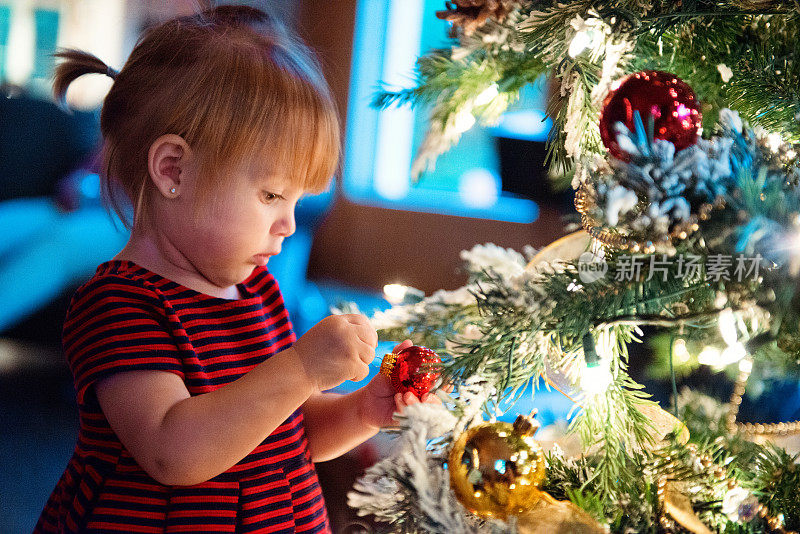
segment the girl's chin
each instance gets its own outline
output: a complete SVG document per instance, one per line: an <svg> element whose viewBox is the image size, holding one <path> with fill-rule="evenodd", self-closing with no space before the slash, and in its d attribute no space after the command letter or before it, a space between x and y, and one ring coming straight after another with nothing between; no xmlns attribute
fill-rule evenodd
<svg viewBox="0 0 800 534"><path fill-rule="evenodd" d="M261 254L253 256L253 260L256 265L263 266L267 265L270 256L268 255L264 255Z"/></svg>

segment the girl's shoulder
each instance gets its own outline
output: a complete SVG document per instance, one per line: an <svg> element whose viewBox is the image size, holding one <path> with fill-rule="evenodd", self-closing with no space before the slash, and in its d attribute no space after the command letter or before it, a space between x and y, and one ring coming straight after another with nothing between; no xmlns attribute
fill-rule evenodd
<svg viewBox="0 0 800 534"><path fill-rule="evenodd" d="M110 260L99 265L91 278L78 288L73 296L70 308L83 307L101 300L124 300L155 304L161 300L158 295L158 289L164 279L131 261L123 260Z"/></svg>
<svg viewBox="0 0 800 534"><path fill-rule="evenodd" d="M161 278L160 276L132 261L126 260L110 260L99 264L93 276L87 283L87 284L105 279L114 278L121 278L139 282L143 285L154 282L157 278Z"/></svg>

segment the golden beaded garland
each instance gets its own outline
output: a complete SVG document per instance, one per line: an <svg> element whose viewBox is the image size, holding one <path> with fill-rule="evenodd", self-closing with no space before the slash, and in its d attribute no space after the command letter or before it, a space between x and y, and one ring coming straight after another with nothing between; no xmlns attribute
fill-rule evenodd
<svg viewBox="0 0 800 534"><path fill-rule="evenodd" d="M618 250L626 250L633 253L653 254L657 249L670 248L675 242L684 240L699 229L699 221L709 220L712 210L717 209L723 209L725 205L724 199L718 198L713 204L707 203L700 206L697 214L690 215L689 220L674 226L669 233L655 237L651 240L638 240L618 233L605 228L589 214L595 206L595 202L588 190L586 184L581 184L575 195L574 204L581 217L581 223L585 231L605 245Z"/></svg>
<svg viewBox="0 0 800 534"><path fill-rule="evenodd" d="M657 496L660 508L662 512L659 519L660 524L665 531L674 531L677 523L693 532L698 532L700 529L694 529L685 523L685 515L682 522L669 517L667 491L670 480L668 475L663 475L658 478L657 485ZM707 454L699 454L697 444L688 444L687 449L692 460L698 462L716 478L721 481L726 481L726 485L729 490L736 488L738 484L734 479L728 477L727 469L723 466L715 464L712 458ZM800 534L795 531L785 530L781 518L769 515L768 507L759 503L757 509L757 513L767 524L771 531L780 534ZM665 466L668 470L674 468L674 464L669 463Z"/></svg>
<svg viewBox="0 0 800 534"><path fill-rule="evenodd" d="M740 366L740 371L730 399L726 419L726 426L730 432L740 431L751 437L782 436L800 434L800 421L796 421L776 423L740 423L736 421L738 413L750 374L752 366L752 361L750 365Z"/></svg>

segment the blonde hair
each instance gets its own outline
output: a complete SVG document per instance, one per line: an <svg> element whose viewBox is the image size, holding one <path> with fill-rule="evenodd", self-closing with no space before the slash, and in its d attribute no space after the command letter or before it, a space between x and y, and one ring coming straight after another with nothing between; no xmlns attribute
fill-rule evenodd
<svg viewBox="0 0 800 534"><path fill-rule="evenodd" d="M269 171L283 173L291 182L312 193L325 191L338 167L340 155L339 122L335 106L316 59L304 43L293 36L262 11L246 6L220 6L191 16L176 18L145 31L121 71L116 72L95 56L78 50L61 50L54 78L54 93L62 102L69 84L82 74L97 73L114 77L114 81L101 110L103 189L106 199L129 228L146 215L148 193L154 187L148 173L148 151L153 142L164 134L178 134L198 153L200 173L198 188L201 199L208 199L229 181L233 165L254 159L271 162ZM134 221L127 221L119 188L134 207Z"/></svg>

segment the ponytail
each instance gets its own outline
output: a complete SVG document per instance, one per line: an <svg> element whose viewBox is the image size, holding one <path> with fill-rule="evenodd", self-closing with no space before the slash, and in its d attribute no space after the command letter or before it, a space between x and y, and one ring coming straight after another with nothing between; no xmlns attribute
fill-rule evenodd
<svg viewBox="0 0 800 534"><path fill-rule="evenodd" d="M61 60L56 66L54 74L53 92L56 99L63 104L65 103L65 97L68 86L76 79L81 76L87 74L103 74L115 79L117 75L117 71L107 65L101 60L95 56L89 53L73 49L65 49L55 54L55 57Z"/></svg>

